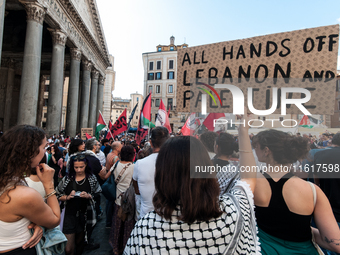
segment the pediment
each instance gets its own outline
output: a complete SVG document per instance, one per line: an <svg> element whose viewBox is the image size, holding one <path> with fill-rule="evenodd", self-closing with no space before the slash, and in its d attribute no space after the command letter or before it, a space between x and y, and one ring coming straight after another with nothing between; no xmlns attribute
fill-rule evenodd
<svg viewBox="0 0 340 255"><path fill-rule="evenodd" d="M89 32L97 44L101 49L101 50L107 54L107 47L106 42L104 37L104 33L102 28L99 14L96 2L96 0L69 0L73 5L87 28Z"/></svg>

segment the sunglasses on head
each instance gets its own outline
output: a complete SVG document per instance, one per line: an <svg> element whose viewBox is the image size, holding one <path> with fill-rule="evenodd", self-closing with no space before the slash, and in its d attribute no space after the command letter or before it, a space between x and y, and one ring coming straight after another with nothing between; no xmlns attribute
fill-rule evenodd
<svg viewBox="0 0 340 255"><path fill-rule="evenodd" d="M82 155L76 155L71 157L72 160L84 160L85 159L85 155L81 154Z"/></svg>

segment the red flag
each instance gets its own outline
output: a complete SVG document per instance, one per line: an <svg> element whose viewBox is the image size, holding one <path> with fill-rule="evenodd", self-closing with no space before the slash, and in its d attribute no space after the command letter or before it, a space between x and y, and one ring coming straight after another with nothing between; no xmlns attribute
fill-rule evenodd
<svg viewBox="0 0 340 255"><path fill-rule="evenodd" d="M215 128L214 126L214 120L221 118L225 118L225 114L223 113L209 113L209 114L206 118L203 123L207 128L207 129L211 131L215 131L216 126Z"/></svg>
<svg viewBox="0 0 340 255"><path fill-rule="evenodd" d="M166 112L166 109L164 104L161 100L157 116L156 125L157 126L163 126L167 128L170 134L172 132L168 116Z"/></svg>
<svg viewBox="0 0 340 255"><path fill-rule="evenodd" d="M114 137L119 134L127 130L126 112L126 108L116 121L113 126L112 126L110 130L112 137Z"/></svg>
<svg viewBox="0 0 340 255"><path fill-rule="evenodd" d="M111 126L110 130L112 137L114 137L119 134L127 130L126 113L126 108L116 121L112 127Z"/></svg>
<svg viewBox="0 0 340 255"><path fill-rule="evenodd" d="M181 130L181 133L185 136L189 135L193 135L194 131L200 126L200 121L199 119L195 117L195 113L192 113L188 118Z"/></svg>
<svg viewBox="0 0 340 255"><path fill-rule="evenodd" d="M87 133L86 132L86 137L87 139L91 139L92 137Z"/></svg>
<svg viewBox="0 0 340 255"><path fill-rule="evenodd" d="M113 127L112 123L111 122L110 120L109 123L109 129L106 136L106 139L114 138L112 135L111 130Z"/></svg>

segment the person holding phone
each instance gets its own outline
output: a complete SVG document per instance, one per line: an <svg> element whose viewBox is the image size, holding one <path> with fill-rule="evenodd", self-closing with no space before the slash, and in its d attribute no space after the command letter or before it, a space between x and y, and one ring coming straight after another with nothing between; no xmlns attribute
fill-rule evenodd
<svg viewBox="0 0 340 255"><path fill-rule="evenodd" d="M70 168L68 173L60 182L56 189L59 200L65 202L65 214L63 226L63 232L68 240L66 246L65 253L66 255L73 254L82 254L85 246L85 242L87 235L87 230L92 228L96 222L95 204L93 198L96 193L100 193L101 189L96 177L92 173L85 154L80 153L70 157Z"/></svg>

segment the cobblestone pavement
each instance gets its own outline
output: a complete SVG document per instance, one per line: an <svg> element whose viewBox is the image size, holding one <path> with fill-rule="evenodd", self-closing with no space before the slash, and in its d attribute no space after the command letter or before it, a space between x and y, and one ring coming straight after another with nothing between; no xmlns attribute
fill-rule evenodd
<svg viewBox="0 0 340 255"><path fill-rule="evenodd" d="M100 244L100 248L95 250L89 251L85 250L82 255L112 255L112 249L108 241L109 239L110 229L105 228L105 222L106 218L105 211L105 205L106 201L105 197L101 194L101 207L104 212L104 213L101 217L101 218L97 223L94 229L91 237L94 241L94 243L98 243Z"/></svg>

